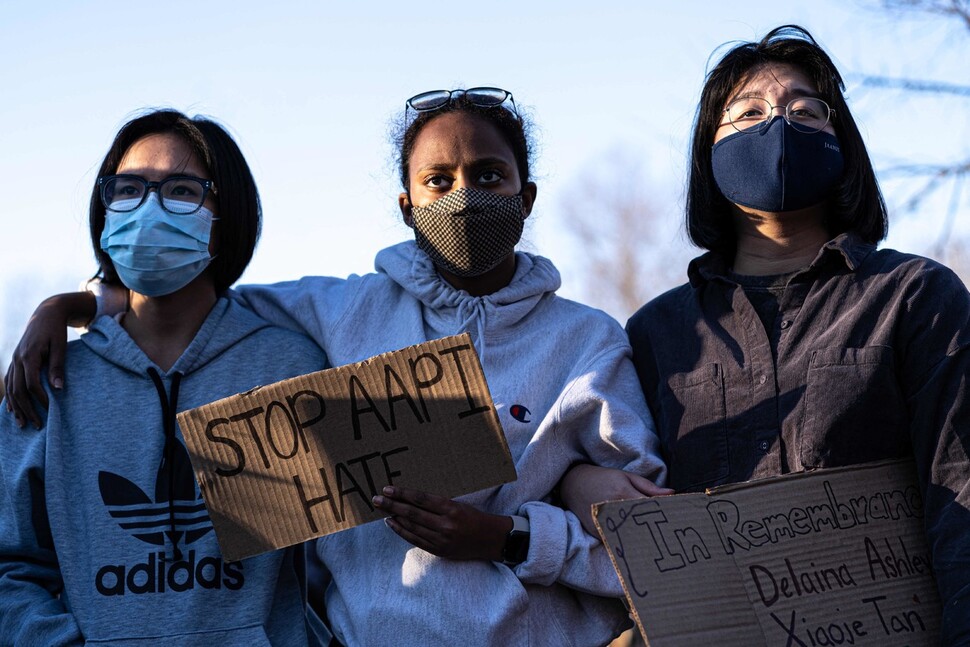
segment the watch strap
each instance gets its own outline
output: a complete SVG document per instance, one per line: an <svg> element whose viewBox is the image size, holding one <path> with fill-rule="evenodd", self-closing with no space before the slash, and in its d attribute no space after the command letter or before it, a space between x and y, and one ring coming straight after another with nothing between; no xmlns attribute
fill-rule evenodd
<svg viewBox="0 0 970 647"><path fill-rule="evenodd" d="M529 520L525 517L514 515L510 515L514 525L507 535L505 545L503 548L503 563L509 566L515 566L525 561L527 557L530 541L531 534Z"/></svg>

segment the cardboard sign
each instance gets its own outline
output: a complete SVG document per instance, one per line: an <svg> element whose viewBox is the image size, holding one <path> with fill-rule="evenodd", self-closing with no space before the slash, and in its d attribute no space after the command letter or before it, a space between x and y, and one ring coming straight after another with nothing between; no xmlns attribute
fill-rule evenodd
<svg viewBox="0 0 970 647"><path fill-rule="evenodd" d="M517 479L515 468L475 350L467 333L425 343L375 357L359 363L300 376L180 413L177 417L225 560L234 561L385 517L370 501L387 484L410 487L451 498Z"/></svg>
<svg viewBox="0 0 970 647"><path fill-rule="evenodd" d="M836 645L937 645L941 610L923 527L923 506L911 461L891 461L786 476L719 487L703 493L604 503L594 506L594 518L621 579L637 623L650 647L685 645L822 647Z"/></svg>

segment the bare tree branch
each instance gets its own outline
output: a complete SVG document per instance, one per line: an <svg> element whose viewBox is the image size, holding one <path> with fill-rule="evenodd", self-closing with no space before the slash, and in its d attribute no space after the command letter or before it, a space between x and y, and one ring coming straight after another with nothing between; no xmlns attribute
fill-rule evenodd
<svg viewBox="0 0 970 647"><path fill-rule="evenodd" d="M970 3L966 0L883 0L883 6L891 10L907 10L926 13L936 14L962 21L970 33Z"/></svg>
<svg viewBox="0 0 970 647"><path fill-rule="evenodd" d="M953 240L954 227L964 198L963 185L970 171L970 156L943 164L909 163L881 169L880 174L887 178L910 177L917 186L900 205L904 211L915 212L929 203L930 198L949 188L950 192L942 227L928 254L945 262L962 262L964 267L956 271L967 271L966 253L961 257L952 250L962 249L965 253L967 247L961 240ZM863 74L855 74L851 77L858 80L862 88L874 88L880 90L897 90L910 94L936 95L940 100L961 101L965 97L970 97L970 85L934 80ZM939 17L942 24L958 25L957 30L965 37L970 37L970 0L881 0L882 7L890 13L906 12ZM965 105L961 105L955 114L966 114Z"/></svg>
<svg viewBox="0 0 970 647"><path fill-rule="evenodd" d="M952 232L959 206L962 190L963 182L966 176L960 176L953 182L953 190L941 233L933 250L933 255L939 257L945 256L948 243Z"/></svg>
<svg viewBox="0 0 970 647"><path fill-rule="evenodd" d="M864 86L905 90L909 92L924 92L938 94L947 94L970 97L970 86L953 84L936 81L889 77L873 75L860 75L860 84Z"/></svg>
<svg viewBox="0 0 970 647"><path fill-rule="evenodd" d="M883 169L883 173L887 175L930 175L942 177L964 175L970 172L970 159L965 161L953 164L940 165L924 164L909 164L896 166Z"/></svg>

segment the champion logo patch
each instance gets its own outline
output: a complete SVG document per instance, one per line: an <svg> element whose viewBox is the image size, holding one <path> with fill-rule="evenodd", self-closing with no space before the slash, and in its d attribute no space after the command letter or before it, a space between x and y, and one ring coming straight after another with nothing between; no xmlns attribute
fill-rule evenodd
<svg viewBox="0 0 970 647"><path fill-rule="evenodd" d="M98 477L100 493L108 512L121 528L139 540L154 546L164 546L166 537L175 545L193 543L212 530L211 522L201 495L197 494L190 461L182 443L176 441L172 473L175 481L173 503L175 531L171 529L169 514L169 470L162 459L156 475L154 497L150 497L140 487L123 476L106 471L100 471Z"/></svg>
<svg viewBox="0 0 970 647"><path fill-rule="evenodd" d="M510 407L509 411L511 416L516 420L523 423L527 423L531 421L531 413L529 409L522 405L516 404Z"/></svg>

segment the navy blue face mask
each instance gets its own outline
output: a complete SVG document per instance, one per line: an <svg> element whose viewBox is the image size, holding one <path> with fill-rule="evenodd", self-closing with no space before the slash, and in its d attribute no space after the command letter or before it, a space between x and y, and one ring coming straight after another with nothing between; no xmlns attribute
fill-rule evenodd
<svg viewBox="0 0 970 647"><path fill-rule="evenodd" d="M843 173L844 161L837 138L827 132L804 133L794 129L783 117L779 116L772 119L762 132L736 132L715 143L712 150L712 163L715 182L724 196L732 203L768 212L780 212L798 210L818 204L826 200Z"/></svg>

